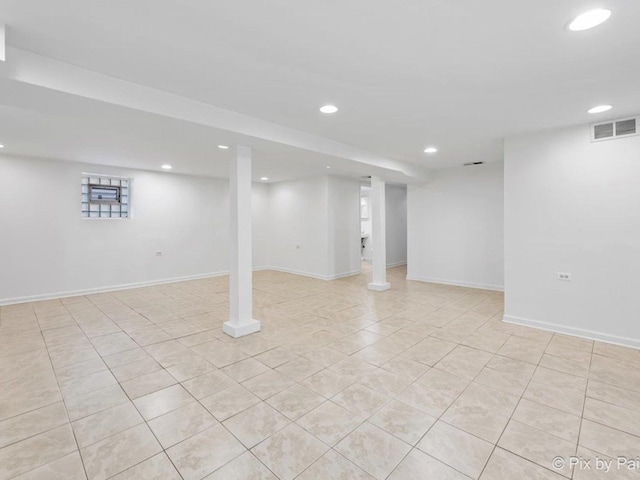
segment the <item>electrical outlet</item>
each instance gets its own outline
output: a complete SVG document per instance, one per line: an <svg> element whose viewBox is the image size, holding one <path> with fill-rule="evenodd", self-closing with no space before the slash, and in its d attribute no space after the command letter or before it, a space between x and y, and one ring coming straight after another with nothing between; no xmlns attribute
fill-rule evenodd
<svg viewBox="0 0 640 480"><path fill-rule="evenodd" d="M557 279L561 281L571 281L571 273L559 272L557 274Z"/></svg>
<svg viewBox="0 0 640 480"><path fill-rule="evenodd" d="M162 251L156 251L155 254L155 256L161 256L163 255Z"/></svg>

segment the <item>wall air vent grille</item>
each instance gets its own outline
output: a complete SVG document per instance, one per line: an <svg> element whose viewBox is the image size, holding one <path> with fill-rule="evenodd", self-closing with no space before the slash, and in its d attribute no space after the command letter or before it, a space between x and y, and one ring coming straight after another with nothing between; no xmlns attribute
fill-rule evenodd
<svg viewBox="0 0 640 480"><path fill-rule="evenodd" d="M617 121L615 124L616 136L627 135L631 135L636 134L636 119L634 118L629 120Z"/></svg>
<svg viewBox="0 0 640 480"><path fill-rule="evenodd" d="M637 135L637 127L638 117L637 117L623 119L610 121L591 125L591 141L597 141L608 140Z"/></svg>
<svg viewBox="0 0 640 480"><path fill-rule="evenodd" d="M593 130L593 136L594 140L599 140L608 138L612 138L614 135L614 122L604 124L594 125Z"/></svg>

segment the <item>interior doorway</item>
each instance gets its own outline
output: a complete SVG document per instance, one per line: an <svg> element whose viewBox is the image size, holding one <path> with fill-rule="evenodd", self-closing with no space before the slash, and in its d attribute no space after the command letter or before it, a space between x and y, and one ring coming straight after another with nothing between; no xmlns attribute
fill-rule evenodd
<svg viewBox="0 0 640 480"><path fill-rule="evenodd" d="M360 190L360 213L361 235L361 260L363 267L370 263L372 259L372 243L373 245L372 232L371 205L371 189L370 185L362 184Z"/></svg>
<svg viewBox="0 0 640 480"><path fill-rule="evenodd" d="M407 259L407 185L387 184L385 189L386 231L386 251L387 267L406 265ZM374 245L375 241L372 230L372 219L371 188L370 183L362 182L360 189L360 195L361 257L361 271L370 271Z"/></svg>

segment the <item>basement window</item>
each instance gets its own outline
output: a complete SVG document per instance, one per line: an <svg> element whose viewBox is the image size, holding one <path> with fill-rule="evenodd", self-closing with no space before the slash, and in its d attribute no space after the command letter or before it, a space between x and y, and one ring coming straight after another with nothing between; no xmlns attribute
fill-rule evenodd
<svg viewBox="0 0 640 480"><path fill-rule="evenodd" d="M130 179L120 177L90 174L83 174L81 182L81 214L82 218L129 218L130 210Z"/></svg>
<svg viewBox="0 0 640 480"><path fill-rule="evenodd" d="M89 203L121 203L121 186L105 186L99 185L89 184Z"/></svg>

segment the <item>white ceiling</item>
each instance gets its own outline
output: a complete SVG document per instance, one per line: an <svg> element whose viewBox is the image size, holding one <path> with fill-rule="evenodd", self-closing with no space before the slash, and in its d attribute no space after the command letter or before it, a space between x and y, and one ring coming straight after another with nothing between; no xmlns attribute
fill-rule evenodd
<svg viewBox="0 0 640 480"><path fill-rule="evenodd" d="M502 137L557 126L591 122L601 118L620 117L640 112L638 89L640 78L640 2L636 0L538 0L529 2L509 0L384 0L243 0L104 0L1 0L0 19L8 25L7 40L10 45L92 70L360 147L389 158L409 161L431 168L454 166L469 161L502 160ZM608 7L614 12L609 22L586 32L567 32L565 24L579 13L594 7ZM614 110L598 117L587 115L586 108L603 103L614 104ZM340 111L332 117L319 114L317 108L324 103L338 104ZM430 157L421 152L428 145L436 145L440 152Z"/></svg>

